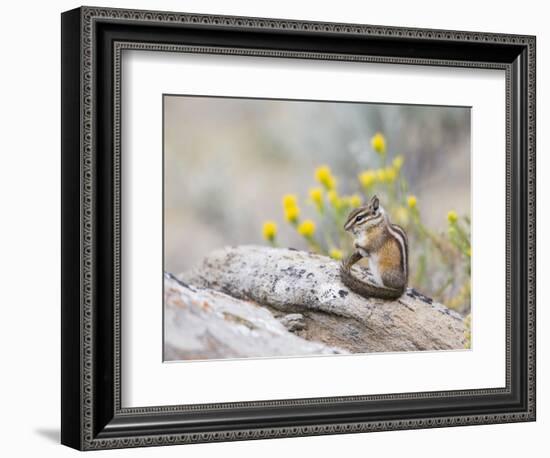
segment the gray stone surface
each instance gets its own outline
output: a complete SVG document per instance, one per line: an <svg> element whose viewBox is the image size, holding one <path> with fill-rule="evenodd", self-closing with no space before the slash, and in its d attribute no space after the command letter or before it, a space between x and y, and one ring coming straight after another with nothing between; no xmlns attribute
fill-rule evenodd
<svg viewBox="0 0 550 458"><path fill-rule="evenodd" d="M289 332L285 326L266 308L249 301L245 301L233 298L223 293L182 283L167 273L164 280L165 308L164 332L165 336L164 359L168 361L183 360L285 356L337 354L345 351L335 348L331 348L321 343L308 341Z"/></svg>
<svg viewBox="0 0 550 458"><path fill-rule="evenodd" d="M286 314L279 318L279 320L289 331L294 332L299 331L305 329L305 323L304 316L300 313L292 313L290 314Z"/></svg>
<svg viewBox="0 0 550 458"><path fill-rule="evenodd" d="M339 263L326 257L301 251L260 246L240 246L225 248L212 252L194 269L179 276L186 283L222 292L234 298L256 303L255 307L271 312L279 318L288 313L299 313L303 315L304 329L294 329L294 334L308 341L322 343L333 348L341 348L353 353L360 352L409 351L463 349L465 345L465 329L463 318L457 313L409 288L401 298L395 301L368 299L354 293L342 284L339 277ZM356 274L367 278L370 274L366 268L354 267Z"/></svg>

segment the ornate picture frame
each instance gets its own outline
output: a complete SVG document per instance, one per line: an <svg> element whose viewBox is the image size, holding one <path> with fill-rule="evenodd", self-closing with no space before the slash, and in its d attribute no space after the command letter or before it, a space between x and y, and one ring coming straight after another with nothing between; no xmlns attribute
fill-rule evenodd
<svg viewBox="0 0 550 458"><path fill-rule="evenodd" d="M529 36L238 17L83 7L62 14L62 444L81 450L85 450L408 429L528 421L535 421L535 150L536 146L535 37ZM121 186L120 136L121 118L121 53L126 49L240 56L284 57L325 61L344 61L504 70L506 79L506 386L478 389L328 397L145 407L124 407L121 401Z"/></svg>

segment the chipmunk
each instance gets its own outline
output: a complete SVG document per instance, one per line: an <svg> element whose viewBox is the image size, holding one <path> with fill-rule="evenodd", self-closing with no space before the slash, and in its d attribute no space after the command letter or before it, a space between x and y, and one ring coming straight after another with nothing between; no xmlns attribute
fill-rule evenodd
<svg viewBox="0 0 550 458"><path fill-rule="evenodd" d="M380 204L377 196L373 196L367 205L356 209L351 212L344 226L345 230L353 233L354 239L355 251L346 259L342 261L340 272L343 283L353 291L365 297L374 297L384 299L397 299L405 292L408 281L408 244L407 237L403 229L397 225L391 223L388 216ZM363 258L367 258L370 270L377 284L358 279L351 272L351 267Z"/></svg>

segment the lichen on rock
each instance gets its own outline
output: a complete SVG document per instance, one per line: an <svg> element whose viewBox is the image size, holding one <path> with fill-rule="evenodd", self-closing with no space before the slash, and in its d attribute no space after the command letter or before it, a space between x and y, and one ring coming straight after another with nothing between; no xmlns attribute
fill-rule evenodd
<svg viewBox="0 0 550 458"><path fill-rule="evenodd" d="M178 280L169 274L165 274L164 283L164 301L165 305L164 326L164 361L239 358L338 354L346 351L328 346L321 343L308 341L291 333L268 309L252 302L233 298L221 292L189 285Z"/></svg>
<svg viewBox="0 0 550 458"><path fill-rule="evenodd" d="M339 279L339 263L327 257L297 250L254 246L226 247L211 253L195 268L178 276L194 292L183 291L174 296L167 287L165 307L169 309L175 299L193 304L205 295L216 304L216 314L193 313L186 319L195 323L188 337L179 336L191 325L178 320L174 312L167 313L167 319L177 320L165 325L170 337L166 351L178 359L186 346L194 349L187 354L207 358L265 356L347 352L351 353L463 349L465 345L465 326L462 316L411 288L398 300L390 301L362 297L351 291ZM241 322L225 318L222 326L219 314L227 308L231 308L231 314L249 322L263 323L254 333L244 331L246 326ZM202 335L208 335L209 350L213 356L199 355L197 340ZM289 315L299 314L303 317L293 323ZM278 351L274 350L276 338L282 342ZM239 345L229 345L239 334ZM362 268L360 274L369 277L368 269ZM266 329L277 330L275 334L262 333ZM169 287L174 287L175 280L169 277ZM318 345L317 349L305 344ZM300 339L296 342L289 337ZM231 326L241 328L231 330Z"/></svg>

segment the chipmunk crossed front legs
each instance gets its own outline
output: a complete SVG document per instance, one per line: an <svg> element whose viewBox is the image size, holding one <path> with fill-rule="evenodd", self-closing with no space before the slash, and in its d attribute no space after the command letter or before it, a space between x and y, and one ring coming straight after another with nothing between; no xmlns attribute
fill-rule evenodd
<svg viewBox="0 0 550 458"><path fill-rule="evenodd" d="M372 297L384 299L397 299L405 292L408 281L408 243L406 234L400 226L391 223L388 216L380 204L377 196L373 196L367 205L356 209L351 212L343 228L353 235L355 250L348 258L342 261L340 272L343 283L353 291L365 297ZM352 273L350 268L362 258L368 258L369 268L377 284L356 278Z"/></svg>

